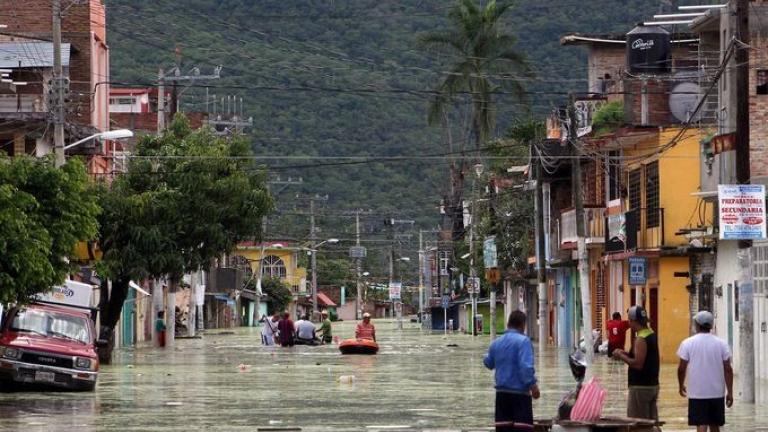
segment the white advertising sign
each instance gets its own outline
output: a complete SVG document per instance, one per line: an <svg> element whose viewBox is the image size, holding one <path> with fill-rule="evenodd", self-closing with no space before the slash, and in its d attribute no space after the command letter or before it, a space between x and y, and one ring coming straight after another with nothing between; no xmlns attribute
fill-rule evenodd
<svg viewBox="0 0 768 432"><path fill-rule="evenodd" d="M389 296L390 300L397 300L401 299L401 292L402 284L398 282L398 283L392 282L394 283L390 283L389 288Z"/></svg>
<svg viewBox="0 0 768 432"><path fill-rule="evenodd" d="M764 185L744 184L746 185L718 185L719 213L719 239L724 240L757 240L766 238L765 189Z"/></svg>
<svg viewBox="0 0 768 432"><path fill-rule="evenodd" d="M91 307L91 302L93 290L92 285L70 280L66 280L64 286L54 286L50 292L40 293L35 298L40 301L60 304L85 308Z"/></svg>

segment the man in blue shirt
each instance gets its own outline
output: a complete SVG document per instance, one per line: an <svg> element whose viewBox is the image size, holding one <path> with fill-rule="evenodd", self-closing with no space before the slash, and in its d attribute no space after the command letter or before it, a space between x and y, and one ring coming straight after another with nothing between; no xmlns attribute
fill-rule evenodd
<svg viewBox="0 0 768 432"><path fill-rule="evenodd" d="M525 335L526 315L520 311L513 311L509 317L507 325L508 331L502 336L491 343L487 354L483 360L484 365L489 369L495 370L495 385L496 391L495 412L496 432L504 431L531 430L533 423L532 399L538 399L540 394L535 375L533 349L530 339Z"/></svg>

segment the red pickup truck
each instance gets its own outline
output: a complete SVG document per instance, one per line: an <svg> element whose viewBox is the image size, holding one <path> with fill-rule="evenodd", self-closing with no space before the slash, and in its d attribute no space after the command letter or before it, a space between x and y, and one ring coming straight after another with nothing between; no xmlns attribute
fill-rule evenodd
<svg viewBox="0 0 768 432"><path fill-rule="evenodd" d="M26 384L86 391L93 390L97 380L99 365L95 348L97 344L94 327L89 310L37 302L25 306L10 309L4 317L0 331L0 385L5 386L9 384Z"/></svg>

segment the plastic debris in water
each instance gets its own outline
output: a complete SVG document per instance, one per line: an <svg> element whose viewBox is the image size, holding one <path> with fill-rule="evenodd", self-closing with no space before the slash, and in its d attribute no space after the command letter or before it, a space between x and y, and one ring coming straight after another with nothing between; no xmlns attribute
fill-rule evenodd
<svg viewBox="0 0 768 432"><path fill-rule="evenodd" d="M349 384L353 383L356 379L354 375L341 375L338 380L341 383L349 383Z"/></svg>
<svg viewBox="0 0 768 432"><path fill-rule="evenodd" d="M174 401L169 401L164 404L167 406L180 406L184 404L182 402Z"/></svg>
<svg viewBox="0 0 768 432"><path fill-rule="evenodd" d="M238 365L238 370L241 372L246 372L250 370L251 366L251 365L242 364L242 363Z"/></svg>
<svg viewBox="0 0 768 432"><path fill-rule="evenodd" d="M269 420L269 424L271 425L282 424L282 421L278 420Z"/></svg>

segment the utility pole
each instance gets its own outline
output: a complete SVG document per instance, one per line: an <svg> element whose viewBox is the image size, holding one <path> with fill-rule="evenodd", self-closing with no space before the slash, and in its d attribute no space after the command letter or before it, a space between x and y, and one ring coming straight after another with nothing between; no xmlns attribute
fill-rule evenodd
<svg viewBox="0 0 768 432"><path fill-rule="evenodd" d="M200 75L200 70L196 67L192 68L188 75L182 75L178 66L174 66L167 75L162 68L159 69L158 84L158 133L162 133L165 128L165 113L166 109L164 89L166 83L170 82L173 86L172 101L171 99L169 110L172 115L177 112L179 105L177 87L178 83L186 83L190 85L198 81L212 80L220 78L221 66L215 67L212 75Z"/></svg>
<svg viewBox="0 0 768 432"><path fill-rule="evenodd" d="M472 186L472 196L470 216L470 235L469 244L470 266L470 277L472 281L470 285L470 293L471 311L472 315L471 320L471 332L473 336L477 336L478 332L476 326L477 304L477 298L480 292L479 281L475 265L474 247L475 241L475 226L477 221L476 214L476 197L477 181L482 174L484 168L482 164L478 162L474 166L475 175Z"/></svg>
<svg viewBox="0 0 768 432"><path fill-rule="evenodd" d="M569 123L568 137L569 137L572 158L572 191L576 216L577 242L577 247L579 278L579 282L582 304L582 321L583 325L582 332L585 343L587 364L592 366L594 353L592 335L591 296L589 282L589 270L586 244L585 219L584 212L582 179L580 161L580 152L576 145L578 140L575 110L575 98L572 92L569 97L568 113Z"/></svg>
<svg viewBox="0 0 768 432"><path fill-rule="evenodd" d="M361 278L361 260L360 256L355 258L356 268L356 289L355 312L356 320L361 320L361 300L362 290L360 278ZM360 245L360 212L359 210L355 212L356 226L356 245L359 251Z"/></svg>
<svg viewBox="0 0 768 432"><path fill-rule="evenodd" d="M311 198L310 203L310 240L312 245L311 260L312 271L311 278L312 311L312 319L314 319L318 312L317 297L317 264L316 257L317 253L315 229L315 200Z"/></svg>
<svg viewBox="0 0 768 432"><path fill-rule="evenodd" d="M391 289L392 285L394 281L394 240L390 244L389 261L389 288ZM391 300L392 306L390 315L391 319L394 319L395 311L395 300L393 297Z"/></svg>
<svg viewBox="0 0 768 432"><path fill-rule="evenodd" d="M750 47L749 8L749 0L736 0L736 21L737 29L736 34L739 42L736 46L735 60L736 64L736 101L737 105L735 141L736 149L736 176L739 184L751 184L750 149L750 131L749 108L750 101L749 80L750 65L749 60ZM741 381L741 401L748 403L755 403L755 364L754 341L754 284L752 272L752 257L751 250L752 242L748 240L739 241L738 261L740 269L739 282L739 344Z"/></svg>
<svg viewBox="0 0 768 432"><path fill-rule="evenodd" d="M165 76L163 68L160 68L158 75L158 103L157 126L157 133L160 134L165 130L165 82L164 78Z"/></svg>
<svg viewBox="0 0 768 432"><path fill-rule="evenodd" d="M418 253L419 265L418 263L419 281L418 293L419 297L419 309L418 322L422 323L424 307L424 265L424 258L425 254L423 244L423 230L419 230L419 248Z"/></svg>
<svg viewBox="0 0 768 432"><path fill-rule="evenodd" d="M538 284L537 288L539 303L538 307L539 313L538 333L540 353L548 346L549 323L548 316L548 292L546 284L546 274L545 237L544 216L543 187L541 163L540 160L535 162L536 170L536 180L535 197L536 217L535 221L536 235L536 253L537 275ZM538 156L538 147L535 154Z"/></svg>
<svg viewBox="0 0 768 432"><path fill-rule="evenodd" d="M52 0L52 32L54 64L53 73L54 96L55 102L53 107L54 129L54 145L55 167L62 167L65 163L64 140L65 108L64 89L65 91L65 79L63 75L62 58L61 48L62 42L62 37L61 20L62 16L61 7L61 0Z"/></svg>

